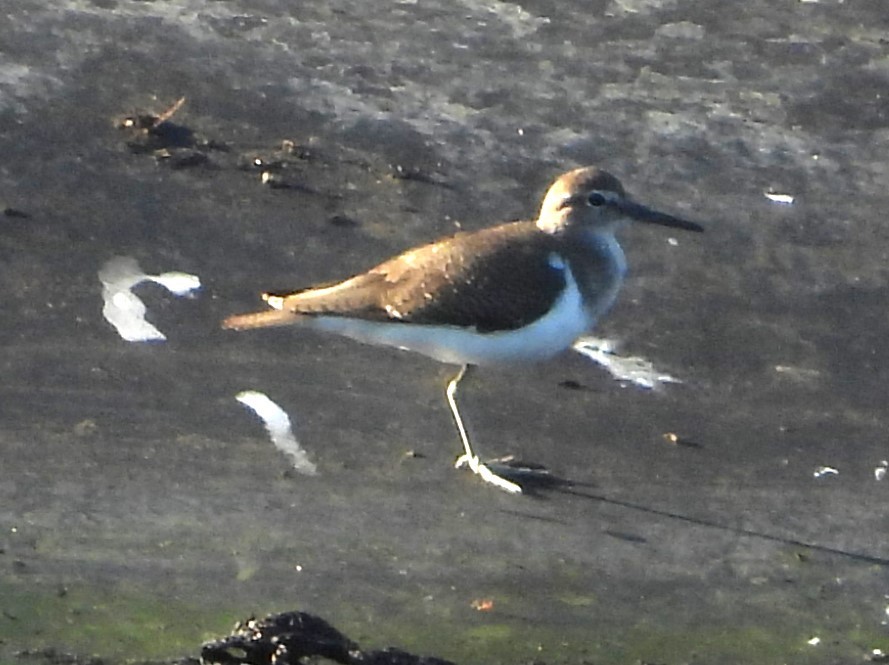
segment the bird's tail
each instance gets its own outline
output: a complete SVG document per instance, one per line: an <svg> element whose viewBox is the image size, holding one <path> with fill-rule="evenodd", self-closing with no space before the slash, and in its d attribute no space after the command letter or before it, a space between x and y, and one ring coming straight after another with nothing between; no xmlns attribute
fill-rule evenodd
<svg viewBox="0 0 889 665"><path fill-rule="evenodd" d="M274 310L231 316L225 319L221 324L223 329L241 330L258 328L282 326L292 324L303 318L301 315L288 311Z"/></svg>

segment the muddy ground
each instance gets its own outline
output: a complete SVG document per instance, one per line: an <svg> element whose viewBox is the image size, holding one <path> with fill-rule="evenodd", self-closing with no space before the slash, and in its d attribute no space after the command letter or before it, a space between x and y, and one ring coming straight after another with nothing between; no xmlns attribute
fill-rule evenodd
<svg viewBox="0 0 889 665"><path fill-rule="evenodd" d="M887 268L889 183L889 50L882 2L744 2L629 0L418 3L232 1L17 0L0 17L0 280L3 286L0 373L0 662L46 662L51 654L116 662L195 656L202 641L227 633L236 619L287 609L315 612L367 647L396 646L462 663L854 663L889 651L889 478L878 480L889 456ZM622 237L631 271L617 306L597 331L684 381L653 392L623 385L576 353L538 367L480 371L463 389L464 411L482 454L517 453L571 482L522 497L509 496L450 466L460 450L442 391L453 369L420 357L294 330L234 334L217 328L222 317L256 307L258 292L344 277L408 247L452 232L534 214L549 181L567 168L591 163L608 168L639 200L704 223L707 233L690 238L654 228L629 229ZM114 256L134 257L148 274L184 270L204 284L196 298L179 298L150 282L135 288L166 343L125 342L104 318L99 269ZM284 408L319 475L298 475L235 394L261 390ZM163 136L118 126L123 118L159 114L185 96Z"/></svg>

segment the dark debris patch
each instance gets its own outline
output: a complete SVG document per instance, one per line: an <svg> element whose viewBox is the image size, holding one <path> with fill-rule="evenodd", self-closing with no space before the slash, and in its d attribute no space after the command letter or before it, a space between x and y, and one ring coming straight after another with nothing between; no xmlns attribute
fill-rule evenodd
<svg viewBox="0 0 889 665"><path fill-rule="evenodd" d="M311 194L320 195L324 193L306 184L301 176L305 163L319 158L316 150L300 144L290 139L284 139L278 149L265 152L253 152L240 155L237 160L237 168L244 171L260 173L260 183L274 189L291 189Z"/></svg>
<svg viewBox="0 0 889 665"><path fill-rule="evenodd" d="M354 228L360 226L361 222L354 218L340 214L331 216L328 220L328 223L335 227L346 228Z"/></svg>
<svg viewBox="0 0 889 665"><path fill-rule="evenodd" d="M292 665L304 663L306 659L319 657L347 665L454 665L448 661L433 657L418 656L393 648L371 651L362 651L359 646L322 619L304 612L287 612L271 615L261 620L251 618L237 625L229 637L204 644L201 651L201 661L206 664L231 665Z"/></svg>
<svg viewBox="0 0 889 665"><path fill-rule="evenodd" d="M238 165L241 170L263 172L281 172L297 168L301 162L311 161L317 158L316 151L289 139L285 139L277 150L273 150L266 153L262 152L250 153L241 155L238 160Z"/></svg>
<svg viewBox="0 0 889 665"><path fill-rule="evenodd" d="M154 152L154 155L158 162L165 163L171 168L176 169L180 169L189 168L202 165L209 162L209 158L205 152L190 148L163 148Z"/></svg>
<svg viewBox="0 0 889 665"><path fill-rule="evenodd" d="M569 390L580 391L591 390L588 386L580 382L573 379L565 379L558 383L559 387Z"/></svg>
<svg viewBox="0 0 889 665"><path fill-rule="evenodd" d="M147 154L155 157L159 163L175 169L182 169L205 166L227 169L233 168L250 173L257 173L261 184L271 189L291 190L338 200L344 197L342 193L332 193L317 189L305 183L310 171L325 170L332 166L353 168L363 172L402 181L408 181L454 189L445 176L436 170L401 164L380 164L360 151L343 145L325 150L313 144L313 139L301 142L291 139L283 139L275 148L250 150L227 157L220 155L211 160L211 153L233 153L232 148L226 143L202 136L190 127L173 120L185 103L183 96L162 112L138 112L115 119L115 126L125 134L125 144L133 154Z"/></svg>
<svg viewBox="0 0 889 665"><path fill-rule="evenodd" d="M672 445L698 449L704 448L700 443L699 443L678 435L672 432L667 432L662 435L664 440Z"/></svg>
<svg viewBox="0 0 889 665"><path fill-rule="evenodd" d="M161 113L138 113L115 120L116 127L127 134L126 146L135 154L151 154L160 162L177 169L199 166L209 162L209 152L214 151L227 152L229 148L225 143L199 136L190 128L185 125L172 122L173 117L186 102L183 96Z"/></svg>
<svg viewBox="0 0 889 665"><path fill-rule="evenodd" d="M124 138L125 145L132 154L152 156L161 165L174 170L228 171L237 170L245 173L265 189L287 195L312 195L336 202L347 198L350 192L331 189L331 185L341 187L342 179L329 175L346 170L354 172L358 179L406 181L455 189L439 170L441 163L427 169L411 165L383 163L354 146L334 143L318 146L315 137L305 137L299 141L288 137L272 147L236 147L201 135L200 130L176 121L185 103L183 96L160 113L141 111L115 119L114 123ZM358 226L355 222L341 213L328 218L331 225L343 228Z"/></svg>
<svg viewBox="0 0 889 665"><path fill-rule="evenodd" d="M398 180L412 181L427 184L439 186L447 188L452 188L443 175L439 173L416 167L399 164L394 164L390 166L390 175L393 179Z"/></svg>
<svg viewBox="0 0 889 665"><path fill-rule="evenodd" d="M168 122L177 111L181 108L185 101L185 97L181 97L165 110L159 114L145 113L139 113L125 117L118 122L118 126L122 129L127 129L136 131L147 132L157 131L162 125Z"/></svg>
<svg viewBox="0 0 889 665"><path fill-rule="evenodd" d="M3 216L10 218L26 219L30 218L30 214L26 212L12 207L6 206L0 206L0 211L2 211Z"/></svg>

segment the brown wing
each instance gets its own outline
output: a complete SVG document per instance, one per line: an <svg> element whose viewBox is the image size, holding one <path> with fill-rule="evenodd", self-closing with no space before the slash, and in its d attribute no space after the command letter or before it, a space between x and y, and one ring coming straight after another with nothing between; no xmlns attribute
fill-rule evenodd
<svg viewBox="0 0 889 665"><path fill-rule="evenodd" d="M554 240L550 235L540 231L532 222L517 222L475 232L462 234L406 252L362 274L335 285L306 290L284 297L283 309L294 313L350 316L372 320L474 327L481 332L516 329L535 320L547 312L565 284L564 270L551 262Z"/></svg>

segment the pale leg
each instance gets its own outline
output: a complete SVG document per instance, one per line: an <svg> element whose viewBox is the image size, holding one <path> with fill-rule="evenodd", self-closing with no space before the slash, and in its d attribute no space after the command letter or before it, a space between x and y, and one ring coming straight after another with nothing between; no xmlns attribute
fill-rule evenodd
<svg viewBox="0 0 889 665"><path fill-rule="evenodd" d="M465 452L458 458L455 464L455 468L469 467L472 472L480 476L483 480L511 493L521 493L523 489L518 485L497 475L487 466L479 461L478 457L473 451L456 403L456 393L459 382L469 373L470 365L463 365L457 374L448 384L446 391L446 397L454 418Z"/></svg>

